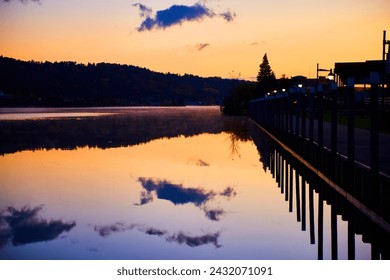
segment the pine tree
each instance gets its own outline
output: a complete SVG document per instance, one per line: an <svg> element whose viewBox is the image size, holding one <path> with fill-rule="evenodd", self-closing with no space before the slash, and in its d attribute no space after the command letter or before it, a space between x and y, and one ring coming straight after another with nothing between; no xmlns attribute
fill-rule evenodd
<svg viewBox="0 0 390 280"><path fill-rule="evenodd" d="M262 63L260 65L260 69L257 76L257 88L261 95L265 95L265 94L270 91L274 89L272 88L275 87L276 81L275 75L271 68L268 60L267 53L264 54Z"/></svg>

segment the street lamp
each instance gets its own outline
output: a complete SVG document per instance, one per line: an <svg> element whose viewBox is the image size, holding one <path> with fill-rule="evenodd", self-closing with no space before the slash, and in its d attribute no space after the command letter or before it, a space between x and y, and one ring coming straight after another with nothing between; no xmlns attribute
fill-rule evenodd
<svg viewBox="0 0 390 280"><path fill-rule="evenodd" d="M329 72L327 76L328 81L329 80L334 80L334 75L332 71L332 69L325 69L319 68L319 63L317 63L317 71L316 88L318 104L318 144L321 149L323 146L323 98L322 87L320 90L319 85L319 72ZM311 113L310 120L310 124L312 127L313 123L313 113ZM313 139L312 130L311 128L310 131L310 138Z"/></svg>
<svg viewBox="0 0 390 280"><path fill-rule="evenodd" d="M331 68L327 76L327 78L328 80L333 81L335 77L334 72L333 74L332 70Z"/></svg>
<svg viewBox="0 0 390 280"><path fill-rule="evenodd" d="M319 76L319 72L329 72L327 76L325 77L329 80L334 80L335 76L333 72L332 73L332 69L327 69L319 68L319 64L317 62L317 81L318 83Z"/></svg>

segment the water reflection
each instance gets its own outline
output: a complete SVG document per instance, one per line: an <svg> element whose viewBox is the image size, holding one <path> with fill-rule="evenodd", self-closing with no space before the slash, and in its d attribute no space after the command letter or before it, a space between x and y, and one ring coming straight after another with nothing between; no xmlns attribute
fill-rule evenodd
<svg viewBox="0 0 390 280"><path fill-rule="evenodd" d="M389 258L388 235L381 230L309 172L244 118L225 118L215 109L139 111L81 119L0 122L1 137L0 178L0 209L4 209L0 217L0 259L267 259L346 259ZM45 207L28 207L24 205L45 205Z"/></svg>
<svg viewBox="0 0 390 280"><path fill-rule="evenodd" d="M350 259L356 259L356 236L361 234L363 242L371 244L371 259L390 259L390 233L372 220L349 202L346 198L342 196L313 173L308 170L304 165L275 143L269 141L268 145L264 142L264 138L259 137L257 146L263 158L268 160L263 160L264 166L270 170L277 183L284 200L288 203L289 212L296 212L296 221L301 224L301 230L306 231L308 222L310 234L309 240L310 244L317 244L317 259L324 259L327 249L331 259L339 259L340 255L340 250L344 250L343 255ZM347 228L347 241L345 246L339 245L339 239L345 237L340 235L340 226ZM330 246L326 248L324 240L326 234L330 234ZM324 208L325 203L331 207L326 214Z"/></svg>
<svg viewBox="0 0 390 280"><path fill-rule="evenodd" d="M140 203L134 204L141 206L149 203L153 201L154 195L159 199L170 201L175 205L192 204L203 210L207 218L213 221L218 221L227 213L221 209L208 209L207 203L212 200L217 196L229 198L236 196L236 191L231 187L226 187L222 192L218 193L211 191L207 191L201 188L186 188L179 184L174 184L166 180L162 180L139 178L138 180L146 191L141 192L140 197Z"/></svg>
<svg viewBox="0 0 390 280"><path fill-rule="evenodd" d="M148 193L144 196L152 197L152 192L156 192L157 198L170 201L176 205L191 203L198 207L206 203L213 198L216 194L212 191L208 192L200 188L197 189L193 188L185 188L181 185L174 184L169 182L165 180L157 180L142 178L138 179L142 186Z"/></svg>
<svg viewBox="0 0 390 280"><path fill-rule="evenodd" d="M158 229L153 227L146 227L142 225L138 225L134 224L130 225L126 225L122 223L115 223L115 224L103 226L94 226L94 231L98 232L99 235L106 238L107 237L114 233L129 231L136 229L141 232L147 235L162 237L168 242L174 242L180 244L186 245L190 247L196 247L211 244L218 248L222 246L218 244L218 240L220 236L220 232L214 233L205 234L200 236L193 236L180 232L172 234L165 230Z"/></svg>
<svg viewBox="0 0 390 280"><path fill-rule="evenodd" d="M75 222L66 223L61 220L54 220L48 221L38 216L38 213L43 210L43 206L39 206L32 208L25 206L19 210L12 207L7 207L5 210L1 211L0 222L0 248L6 245L10 240L13 246L25 245L31 243L54 240L60 236L63 232L68 232L77 225Z"/></svg>
<svg viewBox="0 0 390 280"><path fill-rule="evenodd" d="M145 143L157 139L167 137L177 137L181 135L188 137L202 133L217 133L231 129L231 123L234 119L221 116L218 107L204 108L181 107L175 108L100 108L100 112L93 108L83 108L88 112L81 112L77 110L65 118L51 118L53 112L47 113L45 118L44 109L40 110L40 119L33 120L29 119L18 120L16 118L0 121L0 155L25 150L58 149L70 150L83 147L98 148L103 148L123 147ZM14 109L18 114L13 113L8 115L26 115L22 110ZM58 114L64 114L60 108ZM6 119L6 115L0 118ZM54 110L49 108L47 110Z"/></svg>

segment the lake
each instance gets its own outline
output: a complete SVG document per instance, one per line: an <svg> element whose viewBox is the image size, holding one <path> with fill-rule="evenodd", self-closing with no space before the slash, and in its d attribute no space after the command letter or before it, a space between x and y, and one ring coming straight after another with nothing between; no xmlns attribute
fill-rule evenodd
<svg viewBox="0 0 390 280"><path fill-rule="evenodd" d="M0 259L137 259L141 260L164 259L273 259L294 259L305 260L325 258L348 259L353 245L353 256L357 259L372 259L374 249L382 251L382 245L374 236L382 236L365 218L320 182L314 179L299 167L251 121L244 117L229 117L221 115L217 107L141 108L122 108L18 109L0 109Z"/></svg>

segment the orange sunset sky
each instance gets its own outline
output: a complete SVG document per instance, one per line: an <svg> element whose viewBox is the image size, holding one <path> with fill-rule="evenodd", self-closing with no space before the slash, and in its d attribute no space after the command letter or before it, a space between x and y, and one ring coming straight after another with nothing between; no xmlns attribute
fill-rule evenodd
<svg viewBox="0 0 390 280"><path fill-rule="evenodd" d="M312 77L316 76L316 63L325 68L332 68L335 62L362 61L376 59L381 59L383 30L387 30L390 39L390 0L202 0L65 0L0 0L0 55L23 60L50 61L75 61L81 63L96 62L106 62L135 65L148 68L155 71L183 74L187 73L202 76L239 77L245 79L255 79L264 53L268 54L269 63L278 78L283 74L288 76L301 75Z"/></svg>

